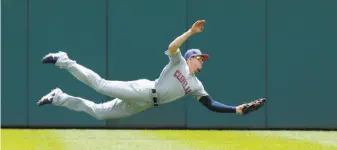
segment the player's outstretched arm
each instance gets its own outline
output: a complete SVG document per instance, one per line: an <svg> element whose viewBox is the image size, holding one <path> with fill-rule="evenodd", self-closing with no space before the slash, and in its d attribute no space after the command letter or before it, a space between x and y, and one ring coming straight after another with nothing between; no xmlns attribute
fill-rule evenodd
<svg viewBox="0 0 337 150"><path fill-rule="evenodd" d="M199 20L195 22L190 29L178 37L173 41L170 44L168 48L168 51L170 55L174 54L178 51L180 46L191 36L195 34L203 31L204 26L203 26L206 21L204 20Z"/></svg>
<svg viewBox="0 0 337 150"><path fill-rule="evenodd" d="M253 111L255 111L262 107L266 101L266 99L264 98L260 98L262 99L255 100L247 104L243 104L238 106L228 106L221 103L213 99L212 98L211 96L207 95L208 96L196 97L199 101L201 103L210 110L215 112L224 113L237 113L243 115L247 114Z"/></svg>
<svg viewBox="0 0 337 150"><path fill-rule="evenodd" d="M239 108L239 106L231 106L225 105L213 99L212 98L212 97L208 95L206 96L196 97L199 101L202 104L207 108L212 111L222 113L237 113L241 114L242 112Z"/></svg>

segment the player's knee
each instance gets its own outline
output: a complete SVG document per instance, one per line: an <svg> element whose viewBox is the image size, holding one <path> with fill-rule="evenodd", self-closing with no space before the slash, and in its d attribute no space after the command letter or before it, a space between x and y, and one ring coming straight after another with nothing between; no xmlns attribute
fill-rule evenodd
<svg viewBox="0 0 337 150"><path fill-rule="evenodd" d="M106 120L106 118L101 116L94 117L98 120Z"/></svg>
<svg viewBox="0 0 337 150"><path fill-rule="evenodd" d="M100 93L104 92L104 89L107 81L104 79L100 79L96 87L95 88L96 91Z"/></svg>
<svg viewBox="0 0 337 150"><path fill-rule="evenodd" d="M101 115L97 115L94 117L98 120L102 120L115 119L123 118L131 115L129 114L108 114L110 115L104 114L99 114Z"/></svg>
<svg viewBox="0 0 337 150"><path fill-rule="evenodd" d="M113 115L108 116L104 115L98 115L94 117L98 120L104 120L113 119L124 118L121 116L111 116Z"/></svg>
<svg viewBox="0 0 337 150"><path fill-rule="evenodd" d="M98 120L106 120L107 119L105 115L97 114L96 113L95 118Z"/></svg>

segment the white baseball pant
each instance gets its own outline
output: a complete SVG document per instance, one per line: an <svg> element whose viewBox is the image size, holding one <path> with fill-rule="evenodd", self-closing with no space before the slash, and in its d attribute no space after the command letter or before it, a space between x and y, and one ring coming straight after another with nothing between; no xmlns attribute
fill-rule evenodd
<svg viewBox="0 0 337 150"><path fill-rule="evenodd" d="M153 107L153 103L151 95L151 89L153 89L155 85L154 81L151 81L146 79L142 79L131 81L116 81L106 80L102 78L96 73L89 69L81 65L76 63L76 61L69 59L66 53L62 52L62 54L57 61L55 65L67 70L75 77L98 92L105 95L116 98L112 100L101 104L97 104L91 101L82 98L69 95L65 93L60 90L55 96L52 104L59 106L63 106L72 110L77 111L81 111L85 112L99 120L119 118L129 116L147 109Z"/></svg>

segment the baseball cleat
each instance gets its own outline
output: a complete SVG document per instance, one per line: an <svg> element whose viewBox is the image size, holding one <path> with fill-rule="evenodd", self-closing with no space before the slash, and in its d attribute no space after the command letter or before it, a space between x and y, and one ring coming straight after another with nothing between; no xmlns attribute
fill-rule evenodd
<svg viewBox="0 0 337 150"><path fill-rule="evenodd" d="M58 88L57 88L55 89L54 89L49 93L41 98L37 103L38 106L41 106L47 104L51 104L53 101L54 96L58 93L62 91Z"/></svg>
<svg viewBox="0 0 337 150"><path fill-rule="evenodd" d="M61 51L57 53L50 53L42 58L41 62L44 64L55 64L59 58L68 55L64 52L61 52Z"/></svg>

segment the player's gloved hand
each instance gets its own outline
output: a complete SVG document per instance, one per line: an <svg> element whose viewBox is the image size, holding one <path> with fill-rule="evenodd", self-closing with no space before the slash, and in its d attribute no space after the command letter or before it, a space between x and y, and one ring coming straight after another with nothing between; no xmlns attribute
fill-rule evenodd
<svg viewBox="0 0 337 150"><path fill-rule="evenodd" d="M193 34L197 33L202 32L204 28L204 23L207 21L203 20L199 20L195 22L190 29L191 33Z"/></svg>
<svg viewBox="0 0 337 150"><path fill-rule="evenodd" d="M241 112L238 112L242 115L245 115L251 112L255 111L259 109L263 106L267 99L265 98L262 98L255 100L249 103L244 104L239 106L239 111Z"/></svg>

